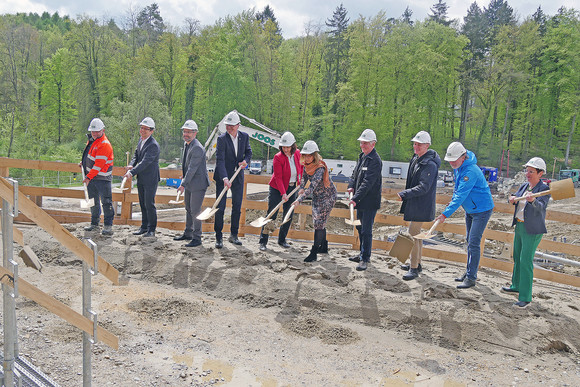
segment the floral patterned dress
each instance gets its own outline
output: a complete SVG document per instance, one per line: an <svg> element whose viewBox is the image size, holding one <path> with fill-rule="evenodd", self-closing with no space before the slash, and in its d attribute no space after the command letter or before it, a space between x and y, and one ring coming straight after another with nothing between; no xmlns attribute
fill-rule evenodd
<svg viewBox="0 0 580 387"><path fill-rule="evenodd" d="M337 198L337 191L335 186L330 178L330 187L324 187L324 167L318 167L313 175L308 175L304 168L301 185L302 190L306 186L307 180L311 182L309 187L305 190L304 194L300 195L297 200L301 203L307 196L312 196L312 212L314 227L316 229L324 229L332 209Z"/></svg>

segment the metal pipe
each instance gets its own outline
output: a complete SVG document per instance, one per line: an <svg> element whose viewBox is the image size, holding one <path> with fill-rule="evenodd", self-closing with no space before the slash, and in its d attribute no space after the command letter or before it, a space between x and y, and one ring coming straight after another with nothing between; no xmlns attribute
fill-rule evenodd
<svg viewBox="0 0 580 387"><path fill-rule="evenodd" d="M4 386L9 387L13 387L15 379L14 373L15 347L15 327L16 323L15 314L15 304L11 286L2 283L3 299L3 325L4 343L3 360ZM11 212L12 210L9 202L3 199L2 216L2 234L3 256L3 266L8 269L10 261L13 261L13 220Z"/></svg>
<svg viewBox="0 0 580 387"><path fill-rule="evenodd" d="M538 252L536 250L535 256L546 259L551 261L558 262L563 264L567 264L573 266L580 267L580 262L556 256L549 254Z"/></svg>

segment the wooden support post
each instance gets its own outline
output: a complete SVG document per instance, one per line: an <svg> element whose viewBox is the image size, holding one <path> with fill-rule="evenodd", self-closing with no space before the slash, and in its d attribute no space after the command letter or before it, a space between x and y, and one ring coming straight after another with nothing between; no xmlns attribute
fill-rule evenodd
<svg viewBox="0 0 580 387"><path fill-rule="evenodd" d="M5 178L9 177L9 167L0 167L0 176L5 177Z"/></svg>

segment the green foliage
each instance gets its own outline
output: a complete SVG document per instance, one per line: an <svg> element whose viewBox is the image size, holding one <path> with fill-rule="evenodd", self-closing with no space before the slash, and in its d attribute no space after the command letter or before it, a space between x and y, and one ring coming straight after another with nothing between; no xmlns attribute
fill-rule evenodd
<svg viewBox="0 0 580 387"><path fill-rule="evenodd" d="M125 31L112 20L102 21L85 16L74 19L56 14L0 15L0 156L77 162L86 143L86 129L91 118L102 117L119 165L125 164L125 152L133 153L138 140L138 124L144 116L152 116L158 126L154 134L162 148L161 158L171 160L178 157L182 143L180 128L186 119L194 119L200 128L198 139L203 142L226 113L235 109L279 132L293 131L300 147L308 139L317 141L325 158L355 159L360 151L356 138L367 127L375 130L378 137L377 149L383 159L408 160L412 153L410 139L419 129L431 132L433 148L441 154L450 142L459 139L476 152L481 164L498 165L503 150L509 149L512 164L536 155L551 160L555 157L572 166L579 166L580 140L576 124L580 95L580 34L578 10L561 8L556 15L545 15L540 8L531 16L517 22L514 11L505 0L492 0L482 9L474 2L467 8L460 30L447 18L447 3L438 0L426 21L413 20L410 8L398 19L381 12L351 21L341 3L321 26L309 22L300 38L284 39L272 7L266 6L262 11L248 10L225 16L214 24L201 27L199 20L187 19L189 28L182 32L164 23L157 3L131 10ZM255 158L271 158L275 151L253 142Z"/></svg>

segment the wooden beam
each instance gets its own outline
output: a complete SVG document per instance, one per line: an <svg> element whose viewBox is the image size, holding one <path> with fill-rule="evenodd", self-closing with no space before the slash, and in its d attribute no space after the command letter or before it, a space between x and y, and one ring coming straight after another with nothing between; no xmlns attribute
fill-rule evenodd
<svg viewBox="0 0 580 387"><path fill-rule="evenodd" d="M27 217L33 221L56 239L76 255L93 267L94 263L93 251L81 241L74 236L54 219L24 195L19 195L19 210ZM110 264L100 256L98 258L98 271L115 284L119 284L119 272ZM0 196L6 200L12 205L13 203L13 187L8 181L0 177Z"/></svg>
<svg viewBox="0 0 580 387"><path fill-rule="evenodd" d="M63 303L55 299L21 278L18 278L18 289L20 294L32 300L49 311L60 317L74 326L91 335L93 334L93 321L85 317L81 314L75 311ZM119 345L117 337L113 334L100 326L97 326L97 339L112 348L118 350ZM13 287L13 273L0 266L0 280L2 283Z"/></svg>

